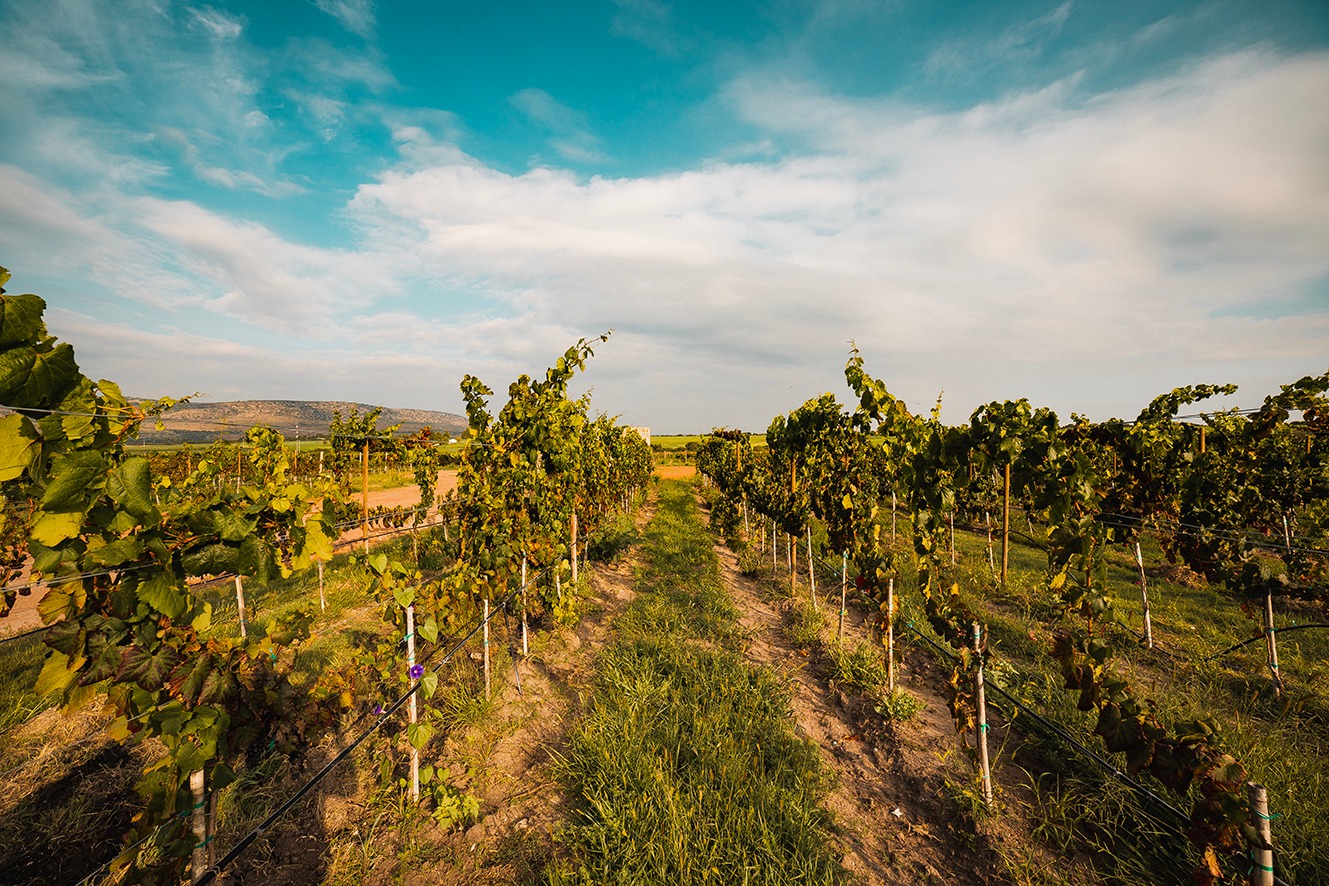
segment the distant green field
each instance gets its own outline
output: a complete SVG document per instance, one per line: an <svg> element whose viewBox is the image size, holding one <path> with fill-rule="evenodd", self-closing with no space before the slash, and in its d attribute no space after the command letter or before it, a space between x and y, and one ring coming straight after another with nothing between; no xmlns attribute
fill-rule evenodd
<svg viewBox="0 0 1329 886"><path fill-rule="evenodd" d="M667 449L684 449L689 442L700 443L707 435L654 435L650 438L652 446ZM749 434L750 445L754 447L765 446L765 434Z"/></svg>

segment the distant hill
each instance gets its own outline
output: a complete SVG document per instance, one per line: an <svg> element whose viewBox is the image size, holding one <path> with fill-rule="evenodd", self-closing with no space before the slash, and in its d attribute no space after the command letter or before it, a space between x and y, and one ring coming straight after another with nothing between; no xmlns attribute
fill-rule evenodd
<svg viewBox="0 0 1329 886"><path fill-rule="evenodd" d="M279 431L290 440L325 438L335 410L340 411L344 419L354 408L363 414L373 409L374 405L337 401L244 400L210 403L187 403L170 410L163 418L164 430L156 430L152 422L144 423L139 442L152 444L207 443L220 439L237 440L254 425L266 425ZM409 434L428 424L437 432L460 436L467 428L467 418L456 414L431 410L385 408L378 424L381 429L400 423L399 435Z"/></svg>

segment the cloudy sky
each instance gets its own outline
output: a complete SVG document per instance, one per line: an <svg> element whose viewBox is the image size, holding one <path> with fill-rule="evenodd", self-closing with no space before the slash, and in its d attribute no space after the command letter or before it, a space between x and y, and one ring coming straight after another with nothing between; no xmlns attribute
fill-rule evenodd
<svg viewBox="0 0 1329 886"><path fill-rule="evenodd" d="M923 410L944 390L945 419L959 422L980 402L1024 396L1065 413L1132 416L1153 396L1181 384L1237 381L1246 406L1288 381L1329 368L1329 7L1323 2L1022 2L570 0L566 3L349 0L190 3L167 0L0 0L0 262L14 274L9 291L43 294L52 331L75 345L84 370L142 396L203 392L206 398L344 399L460 412L459 376L472 371L501 391L520 372L538 372L579 337L614 330L583 378L597 410L668 433L737 425L755 430L823 390L839 392L850 339L893 391Z"/></svg>

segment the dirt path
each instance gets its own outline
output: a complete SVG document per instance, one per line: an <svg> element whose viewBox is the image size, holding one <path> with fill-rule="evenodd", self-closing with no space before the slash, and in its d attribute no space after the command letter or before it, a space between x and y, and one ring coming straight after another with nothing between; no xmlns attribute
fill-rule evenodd
<svg viewBox="0 0 1329 886"><path fill-rule="evenodd" d="M895 724L876 713L870 701L839 691L819 675L827 672L824 652L797 649L784 637L786 600L769 602L758 581L741 575L733 552L721 544L715 545L724 579L742 613L740 623L747 634L749 658L790 676L797 732L819 746L824 767L834 775L835 785L827 801L841 831L844 865L860 884L930 883L964 885L1002 882L1001 864L974 834L974 823L960 818L945 786L948 769L947 763L957 752L957 741L944 698L936 691L935 669L923 654L910 653L900 667L900 684L928 705L910 721ZM868 635L862 617L851 611L846 624L846 643L854 643ZM834 617L829 617L824 639L833 643ZM961 777L958 771L950 772L952 780Z"/></svg>
<svg viewBox="0 0 1329 886"><path fill-rule="evenodd" d="M519 693L511 665L494 677L500 692L498 704L482 728L466 730L449 740L440 758L453 761L450 768L453 783L475 794L480 799L481 819L464 832L432 835L437 860L414 871L404 882L424 884L491 884L525 882L537 875L554 851L552 835L566 817L565 796L552 771L555 757L563 749L569 729L581 717L594 675L594 658L615 619L634 598L633 579L638 563L635 549L616 563L590 565L591 594L584 604L584 615L575 630L537 636L529 658L517 662L521 689ZM654 500L638 511L637 526L642 527L655 513ZM505 626L498 625L496 642L508 643ZM519 623L512 620L513 643L520 645Z"/></svg>

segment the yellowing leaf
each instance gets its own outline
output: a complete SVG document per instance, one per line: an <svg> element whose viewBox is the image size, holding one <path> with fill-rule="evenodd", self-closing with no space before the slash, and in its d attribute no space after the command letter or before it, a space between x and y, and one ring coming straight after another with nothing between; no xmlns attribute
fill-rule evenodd
<svg viewBox="0 0 1329 886"><path fill-rule="evenodd" d="M36 430L25 416L15 414L0 418L0 483L16 479L26 470L39 450L39 444Z"/></svg>
<svg viewBox="0 0 1329 886"><path fill-rule="evenodd" d="M43 513L34 524L31 534L32 539L48 547L53 547L68 539L77 535L83 520L83 514L76 512L70 513Z"/></svg>

